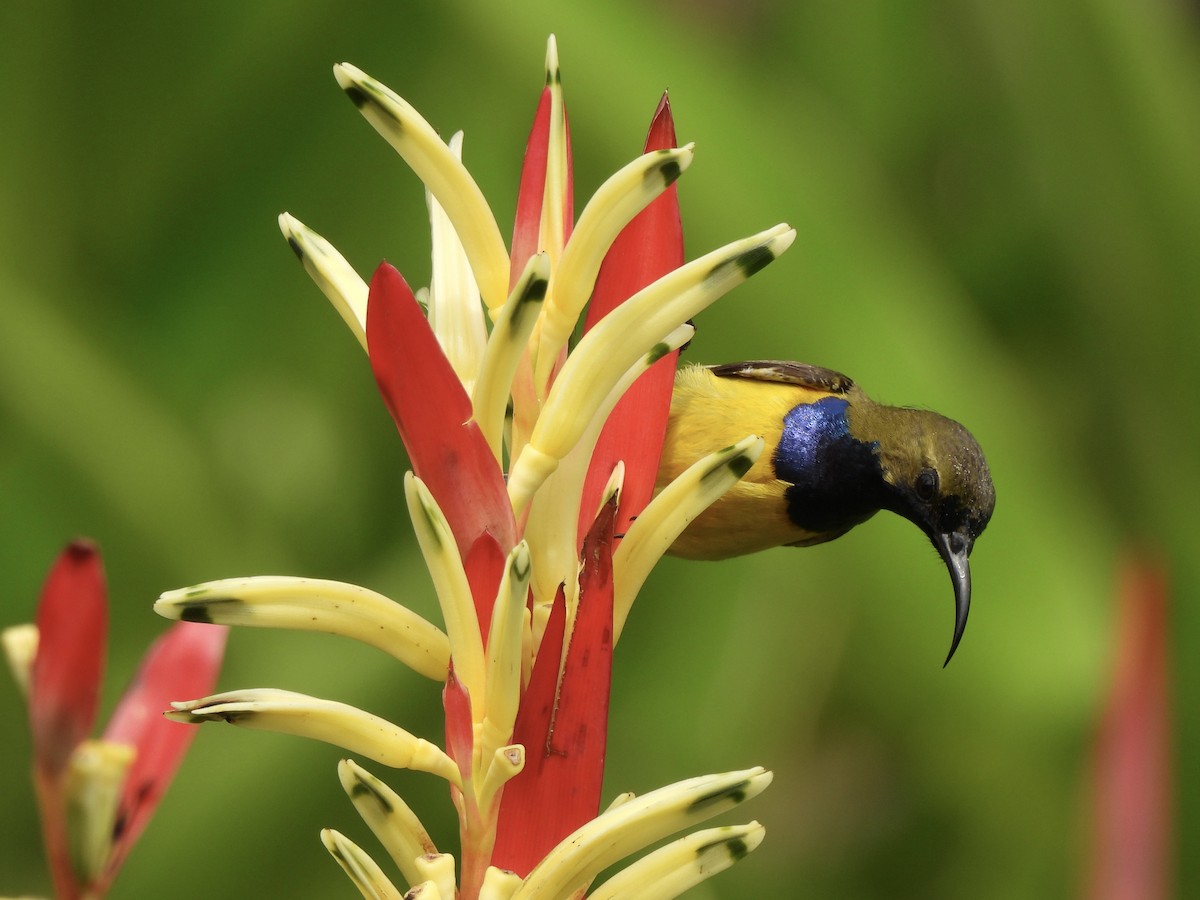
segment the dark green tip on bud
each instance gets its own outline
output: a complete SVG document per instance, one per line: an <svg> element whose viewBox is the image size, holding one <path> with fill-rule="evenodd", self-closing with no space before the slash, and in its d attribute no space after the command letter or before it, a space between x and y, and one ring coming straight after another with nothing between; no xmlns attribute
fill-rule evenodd
<svg viewBox="0 0 1200 900"><path fill-rule="evenodd" d="M745 252L736 258L734 262L742 271L747 279L764 268L776 258L774 252L767 245L761 245Z"/></svg>
<svg viewBox="0 0 1200 900"><path fill-rule="evenodd" d="M370 99L368 95L363 89L356 85L350 85L344 89L346 94L351 101L357 108L361 109L369 103Z"/></svg>
<svg viewBox="0 0 1200 900"><path fill-rule="evenodd" d="M750 853L751 849L744 838L737 837L728 839L717 840L697 848L696 855L698 859L711 851L724 849L735 862L744 858Z"/></svg>
<svg viewBox="0 0 1200 900"><path fill-rule="evenodd" d="M196 715L188 712L181 711L167 712L167 717L174 721L184 724L198 725L207 723L211 720L208 717Z"/></svg>
<svg viewBox="0 0 1200 900"><path fill-rule="evenodd" d="M186 603L180 608L178 617L180 621L207 624L215 624L209 611L207 603Z"/></svg>
<svg viewBox="0 0 1200 900"><path fill-rule="evenodd" d="M536 278L530 282L522 298L522 302L541 302L545 299L548 289L548 280L540 278Z"/></svg>
<svg viewBox="0 0 1200 900"><path fill-rule="evenodd" d="M727 463L728 468L739 478L743 477L753 466L753 460L743 454L739 454Z"/></svg>
<svg viewBox="0 0 1200 900"><path fill-rule="evenodd" d="M358 778L350 792L351 799L368 797L373 800L383 813L390 814L393 810L392 804L371 785Z"/></svg>
<svg viewBox="0 0 1200 900"><path fill-rule="evenodd" d="M660 342L651 349L647 355L648 362L651 366L667 355L671 352L671 348L666 342Z"/></svg>
<svg viewBox="0 0 1200 900"><path fill-rule="evenodd" d="M741 838L737 838L727 842L727 849L732 859L739 861L747 856L752 851L745 840Z"/></svg>
<svg viewBox="0 0 1200 900"><path fill-rule="evenodd" d="M747 799L747 789L750 781L741 781L736 784L698 798L689 805L689 812L696 812L712 805L726 801L732 801L735 805Z"/></svg>
<svg viewBox="0 0 1200 900"><path fill-rule="evenodd" d="M772 262L777 257L768 243L758 245L716 265L707 275L706 280L711 281L721 280L728 277L730 268L736 268L741 280L746 280Z"/></svg>
<svg viewBox="0 0 1200 900"><path fill-rule="evenodd" d="M422 499L419 503L423 514L429 526L429 534L430 538L439 549L443 546L440 530L441 525L441 521L432 506L428 504Z"/></svg>
<svg viewBox="0 0 1200 900"><path fill-rule="evenodd" d="M672 185L681 175L683 170L678 160L673 159L659 167L659 171L666 187Z"/></svg>

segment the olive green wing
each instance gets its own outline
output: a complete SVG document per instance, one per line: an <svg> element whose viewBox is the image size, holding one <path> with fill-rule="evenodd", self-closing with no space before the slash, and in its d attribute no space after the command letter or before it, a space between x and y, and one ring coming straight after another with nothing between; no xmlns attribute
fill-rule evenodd
<svg viewBox="0 0 1200 900"><path fill-rule="evenodd" d="M717 377L736 378L795 385L809 389L838 394L848 393L855 385L849 377L830 369L799 362L772 360L755 360L709 366L710 371Z"/></svg>

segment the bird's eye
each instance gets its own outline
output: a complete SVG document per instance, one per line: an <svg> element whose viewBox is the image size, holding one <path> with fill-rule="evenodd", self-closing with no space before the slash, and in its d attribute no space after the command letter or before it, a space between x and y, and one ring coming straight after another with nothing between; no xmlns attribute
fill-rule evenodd
<svg viewBox="0 0 1200 900"><path fill-rule="evenodd" d="M931 468L922 469L916 478L914 486L915 492L920 499L924 501L931 501L936 495L939 488L939 477L937 471Z"/></svg>

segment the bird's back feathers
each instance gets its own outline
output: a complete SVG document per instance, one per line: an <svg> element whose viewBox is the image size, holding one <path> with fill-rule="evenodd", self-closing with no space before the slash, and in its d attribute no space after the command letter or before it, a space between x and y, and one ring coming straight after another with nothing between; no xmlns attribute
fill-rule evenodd
<svg viewBox="0 0 1200 900"><path fill-rule="evenodd" d="M851 378L833 370L799 362L772 360L759 360L717 365L706 367L713 375L723 378L743 378L756 381L788 384L824 393L845 394L855 386Z"/></svg>

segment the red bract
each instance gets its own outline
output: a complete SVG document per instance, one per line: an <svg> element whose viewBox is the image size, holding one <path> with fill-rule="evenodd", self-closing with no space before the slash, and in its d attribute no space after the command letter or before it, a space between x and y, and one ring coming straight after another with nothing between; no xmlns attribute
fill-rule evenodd
<svg viewBox="0 0 1200 900"><path fill-rule="evenodd" d="M368 353L378 387L402 437L415 474L425 482L453 529L461 558L466 559L478 537L489 533L506 553L515 543L515 524L500 468L473 418L470 400L444 354L408 284L394 267L382 262L371 281L367 312ZM489 607L494 597L485 599Z"/></svg>
<svg viewBox="0 0 1200 900"><path fill-rule="evenodd" d="M1171 836L1171 795L1168 606L1166 571L1152 561L1141 559L1127 565L1121 574L1117 632L1118 644L1112 685L1096 744L1090 897L1094 900L1157 900L1170 896Z"/></svg>
<svg viewBox="0 0 1200 900"><path fill-rule="evenodd" d="M107 603L102 563L94 543L76 539L57 557L43 588L37 612L38 648L32 667L29 706L34 758L34 778L41 815L43 841L56 891L60 898L79 897L82 888L71 866L65 808L64 786L67 764L76 747L90 735L96 716L107 641Z"/></svg>
<svg viewBox="0 0 1200 900"><path fill-rule="evenodd" d="M40 641L32 672L29 711L37 770L52 778L62 774L75 747L91 733L96 717L107 642L107 602L102 562L94 543L76 539L60 555L50 571L40 599L36 621Z"/></svg>
<svg viewBox="0 0 1200 900"><path fill-rule="evenodd" d="M656 475L665 437L678 351L673 351L658 361L633 384L610 414L593 453L582 497L579 527L580 541L589 526L590 510L594 510L616 462L624 460L626 468L616 529L620 536L653 496ZM682 265L684 258L683 236L676 185L672 184L623 229L606 255L585 317L585 332L631 295ZM664 94L654 114L643 152L678 146L668 97Z"/></svg>
<svg viewBox="0 0 1200 900"><path fill-rule="evenodd" d="M174 775L197 731L163 719L162 713L171 702L182 697L203 696L213 691L221 665L228 631L226 627L180 621L156 640L143 659L139 671L121 699L104 733L104 740L135 746L137 753L125 779L114 825L114 842L108 877L110 881L141 833Z"/></svg>
<svg viewBox="0 0 1200 900"><path fill-rule="evenodd" d="M488 533L483 533L477 540L464 560L464 568L475 604L481 633L485 636L489 633L493 608L493 602L497 595L505 562L505 556L496 540Z"/></svg>
<svg viewBox="0 0 1200 900"><path fill-rule="evenodd" d="M552 83L560 77L556 65L548 60L547 83L542 92L526 146L519 185L510 256L510 289L514 286L531 258L541 250L552 250L555 257L570 236L573 228L573 166L566 110L561 90L555 91ZM537 412L528 408L521 398L535 395L530 363L527 356L516 375L513 390L513 417L517 429L526 432ZM565 151L565 170L561 183L556 185L548 166L552 146L556 92L561 105L562 126ZM555 236L543 234L543 212L548 192L562 190L562 235Z"/></svg>
<svg viewBox="0 0 1200 900"><path fill-rule="evenodd" d="M540 250L540 222L547 184L547 165L553 96L548 85L542 92L526 147L519 187L511 250L510 289L515 283L530 258ZM564 106L563 117L566 134L566 159L567 169L563 203L563 241L570 236L573 220L573 185L569 130L566 125L566 111Z"/></svg>
<svg viewBox="0 0 1200 900"><path fill-rule="evenodd" d="M79 539L62 551L50 572L40 599L37 616L38 646L32 667L29 699L37 791L45 848L58 897L102 896L146 824L180 762L195 732L162 718L161 713L173 698L211 691L220 666L226 635L226 628L182 623L174 626L148 653L133 684L122 698L104 736L105 741L132 747L136 753L122 784L115 817L111 827L112 843L102 871L84 875L73 868L68 838L68 777L72 756L89 735L95 720L107 637L107 599L101 560L95 545Z"/></svg>
<svg viewBox="0 0 1200 900"><path fill-rule="evenodd" d="M525 875L560 841L598 814L606 747L611 678L613 623L612 553L616 503L615 498L604 506L584 541L579 603L565 658L555 650L563 646L566 606L561 590L556 600L516 723L513 740L526 748L525 769L506 785L498 823L498 839L491 864Z"/></svg>
<svg viewBox="0 0 1200 900"><path fill-rule="evenodd" d="M538 781L548 752L547 737L554 720L566 622L565 596L561 586L552 608L527 687L516 719L512 741L526 747L525 769L506 786L497 826L497 837L491 865L525 874L545 855L543 846L554 846L542 836L555 830L556 803L547 804L538 787Z"/></svg>
<svg viewBox="0 0 1200 900"><path fill-rule="evenodd" d="M470 698L466 689L458 679L451 667L443 692L443 707L446 719L446 742L447 752L459 765L460 771L465 781L469 777L473 751L473 724L471 711Z"/></svg>
<svg viewBox="0 0 1200 900"><path fill-rule="evenodd" d="M667 421L676 355L670 354L639 379L610 416L592 457L582 499L579 529L582 561L579 604L571 634L567 637L564 593L557 596L517 719L512 740L526 747L525 769L505 787L492 864L526 875L557 843L598 813L606 747L613 628L612 555L618 516L615 498L592 523L591 515L618 459L626 462L626 476L621 496L620 529L651 499ZM682 230L674 185L626 226L607 254L587 311L586 329L625 300L683 262ZM513 245L513 261L522 261L536 251L537 219L541 212L550 111L547 90L538 109L526 154ZM664 97L654 115L645 151L676 146L670 107Z"/></svg>

